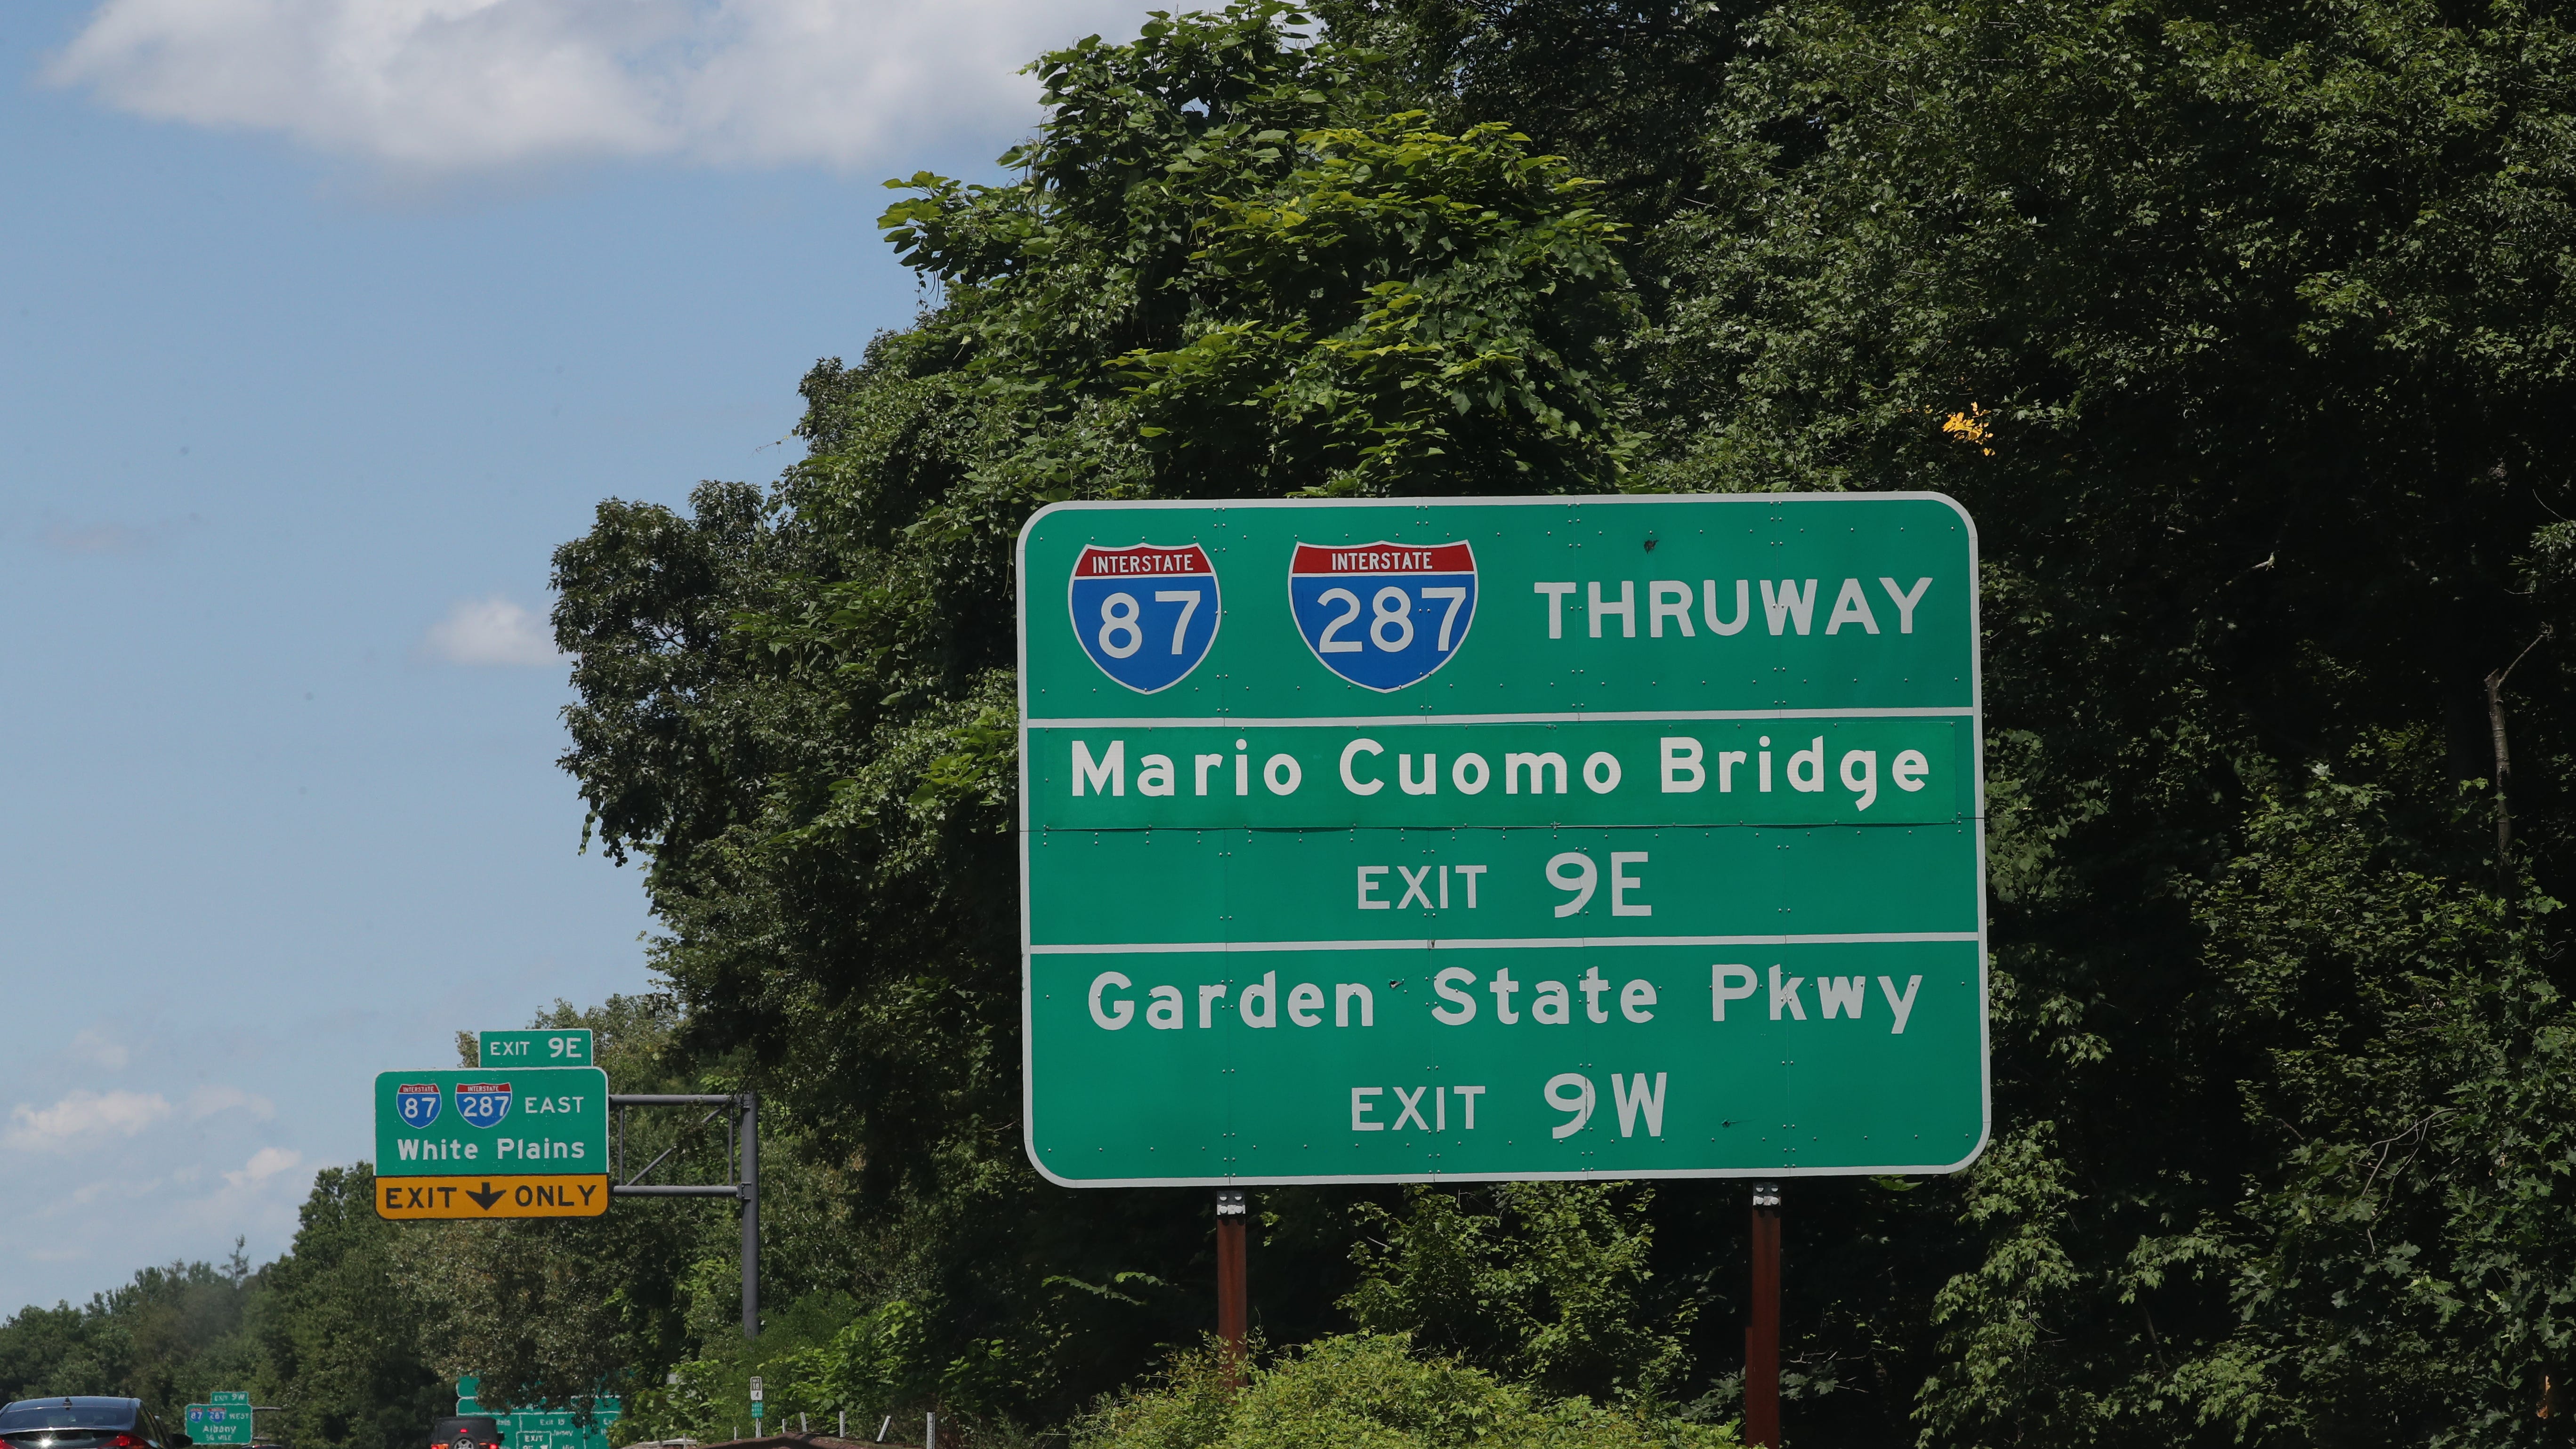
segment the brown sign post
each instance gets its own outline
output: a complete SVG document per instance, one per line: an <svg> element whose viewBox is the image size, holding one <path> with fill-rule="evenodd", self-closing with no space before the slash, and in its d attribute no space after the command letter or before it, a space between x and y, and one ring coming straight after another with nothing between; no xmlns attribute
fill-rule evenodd
<svg viewBox="0 0 2576 1449"><path fill-rule="evenodd" d="M1226 1347L1228 1383L1239 1388L1247 1353L1248 1321L1248 1279L1246 1259L1246 1202L1241 1190L1223 1189L1216 1194L1216 1238L1218 1290L1218 1333Z"/></svg>
<svg viewBox="0 0 2576 1449"><path fill-rule="evenodd" d="M1752 1285L1744 1399L1744 1433L1749 1444L1777 1449L1780 1443L1779 1376L1780 1357L1781 1259L1780 1185L1773 1183L1756 1183L1753 1189L1750 1231Z"/></svg>

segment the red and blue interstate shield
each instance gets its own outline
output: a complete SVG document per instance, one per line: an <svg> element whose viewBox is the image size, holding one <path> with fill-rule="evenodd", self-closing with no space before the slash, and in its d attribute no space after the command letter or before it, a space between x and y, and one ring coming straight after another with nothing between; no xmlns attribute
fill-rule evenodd
<svg viewBox="0 0 2576 1449"><path fill-rule="evenodd" d="M479 1128L495 1127L509 1115L513 1099L513 1086L509 1083L460 1083L455 1088L455 1096L460 1115L469 1124Z"/></svg>
<svg viewBox="0 0 2576 1449"><path fill-rule="evenodd" d="M1205 658L1217 634L1222 612L1217 577L1208 554L1200 545L1162 546L1141 543L1123 548L1085 547L1076 561L1068 589L1072 626L1086 654L1110 679L1140 693L1154 694L1181 681Z"/></svg>
<svg viewBox="0 0 2576 1449"><path fill-rule="evenodd" d="M396 1097L400 1119L406 1126L417 1129L426 1128L433 1124L441 1114L444 1096L436 1083L398 1084Z"/></svg>
<svg viewBox="0 0 2576 1449"><path fill-rule="evenodd" d="M1435 545L1400 544L1383 541L1359 546L1296 544L1289 579L1292 613L1299 631L1319 662L1339 677L1373 691L1392 692L1421 681L1446 664L1466 642L1476 605L1476 571L1470 545L1464 541Z"/></svg>

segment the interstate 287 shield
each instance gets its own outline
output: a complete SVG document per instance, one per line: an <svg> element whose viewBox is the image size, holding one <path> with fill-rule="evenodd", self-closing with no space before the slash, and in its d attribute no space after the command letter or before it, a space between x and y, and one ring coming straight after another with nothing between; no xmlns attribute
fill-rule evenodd
<svg viewBox="0 0 2576 1449"><path fill-rule="evenodd" d="M1435 545L1380 543L1349 546L1295 545L1289 580L1293 618L1308 647L1326 668L1347 681L1377 692L1391 692L1421 681L1449 662L1466 641L1476 608L1476 569L1470 545L1464 541Z"/></svg>
<svg viewBox="0 0 2576 1449"><path fill-rule="evenodd" d="M1180 682L1205 658L1218 632L1221 610L1218 581L1208 554L1198 544L1170 547L1140 543L1123 548L1085 547L1077 558L1068 590L1073 628L1086 654L1109 678L1139 693L1154 694Z"/></svg>
<svg viewBox="0 0 2576 1449"><path fill-rule="evenodd" d="M454 1088L460 1115L468 1124L480 1128L492 1128L508 1117L513 1099L513 1086L509 1083L460 1083Z"/></svg>

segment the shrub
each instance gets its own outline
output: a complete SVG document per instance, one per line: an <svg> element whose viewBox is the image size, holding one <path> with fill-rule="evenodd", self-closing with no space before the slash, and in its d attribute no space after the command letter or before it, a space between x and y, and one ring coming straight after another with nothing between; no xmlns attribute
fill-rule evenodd
<svg viewBox="0 0 2576 1449"><path fill-rule="evenodd" d="M1176 1356L1160 1385L1104 1402L1073 1429L1074 1449L1357 1449L1644 1449L1719 1449L1739 1443L1733 1425L1708 1425L1660 1416L1640 1404L1604 1407L1582 1398L1552 1399L1451 1359L1416 1355L1407 1336L1361 1334L1322 1339L1249 1371L1240 1394L1224 1387L1220 1350L1214 1344Z"/></svg>

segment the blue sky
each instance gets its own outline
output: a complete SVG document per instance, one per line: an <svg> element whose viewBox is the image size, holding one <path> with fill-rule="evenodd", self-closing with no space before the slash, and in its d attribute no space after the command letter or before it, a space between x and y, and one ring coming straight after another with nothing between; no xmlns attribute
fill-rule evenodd
<svg viewBox="0 0 2576 1449"><path fill-rule="evenodd" d="M568 687L542 636L548 556L610 495L679 503L699 478L768 479L793 458L798 376L910 317L918 293L876 237L882 177L926 167L975 176L1037 116L1018 61L1126 19L1127 6L994 0L236 0L25 1L8 9L0 49L0 619L0 981L9 1008L0 1111L0 1312L107 1289L147 1262L282 1250L315 1168L367 1157L373 1073L450 1062L456 1030L520 1025L545 1004L650 988L638 876L578 851L582 807L555 763Z"/></svg>

